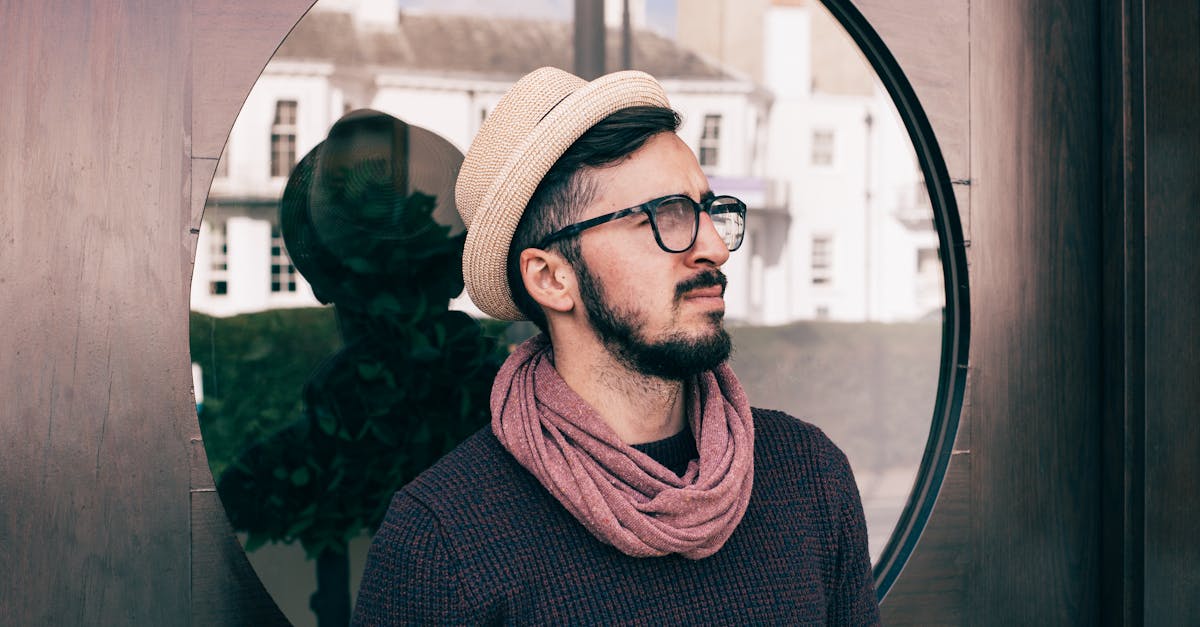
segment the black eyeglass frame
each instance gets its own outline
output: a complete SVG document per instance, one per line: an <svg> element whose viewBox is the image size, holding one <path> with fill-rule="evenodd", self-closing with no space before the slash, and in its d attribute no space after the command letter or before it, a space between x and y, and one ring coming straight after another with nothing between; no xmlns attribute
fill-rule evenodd
<svg viewBox="0 0 1200 627"><path fill-rule="evenodd" d="M639 213L647 213L656 242L663 251L670 253L682 253L693 247L699 232L699 217L701 212L708 213L711 219L713 204L720 200L731 200L735 202L720 207L718 213L736 213L741 215L742 231L735 246L728 248L730 252L736 251L744 241L745 223L747 208L744 202L734 196L726 195L707 195L698 203L688 196L681 194L674 194L656 198L636 206L624 209L569 225L543 238L535 248L544 249L553 242L576 235L585 230L611 221ZM686 246L678 250L672 249L665 245L659 231L657 219L657 209L661 204L674 199L683 199L691 203L694 211L694 221L691 239Z"/></svg>

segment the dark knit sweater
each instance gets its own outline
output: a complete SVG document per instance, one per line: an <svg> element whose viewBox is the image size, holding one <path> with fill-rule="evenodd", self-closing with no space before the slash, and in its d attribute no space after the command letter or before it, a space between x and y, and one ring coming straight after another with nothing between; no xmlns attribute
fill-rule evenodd
<svg viewBox="0 0 1200 627"><path fill-rule="evenodd" d="M483 429L397 493L371 547L353 618L355 625L430 624L707 624L870 625L879 621L870 568L865 525L858 491L845 456L818 428L779 412L755 409L755 475L751 499L744 518L723 548L708 558L693 561L677 555L634 559L595 539L499 443L489 428ZM693 444L675 442L643 449L667 467L678 466L680 451L694 451Z"/></svg>

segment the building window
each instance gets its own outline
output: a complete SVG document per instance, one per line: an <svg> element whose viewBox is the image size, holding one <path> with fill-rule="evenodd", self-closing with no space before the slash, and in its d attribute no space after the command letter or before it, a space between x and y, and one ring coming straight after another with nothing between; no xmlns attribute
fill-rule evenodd
<svg viewBox="0 0 1200 627"><path fill-rule="evenodd" d="M280 227L272 224L271 235L271 293L291 293L296 292L296 271L285 249Z"/></svg>
<svg viewBox="0 0 1200 627"><path fill-rule="evenodd" d="M812 285L825 285L832 282L832 253L831 238L827 236L814 236L812 240L811 259L811 269Z"/></svg>
<svg viewBox="0 0 1200 627"><path fill-rule="evenodd" d="M704 119L704 124L699 144L699 158L700 166L718 166L720 137L721 116L717 114L707 114Z"/></svg>
<svg viewBox="0 0 1200 627"><path fill-rule="evenodd" d="M814 130L812 135L811 156L810 160L812 165L823 166L832 166L834 158L834 132L831 130Z"/></svg>
<svg viewBox="0 0 1200 627"><path fill-rule="evenodd" d="M210 226L209 232L210 238L210 254L209 291L211 295L226 295L228 291L228 262L227 225L224 221Z"/></svg>
<svg viewBox="0 0 1200 627"><path fill-rule="evenodd" d="M296 157L296 125L297 101L277 101L274 120L271 130L271 176L276 177L287 177L295 163Z"/></svg>
<svg viewBox="0 0 1200 627"><path fill-rule="evenodd" d="M815 309L815 318L821 320L826 320L830 318L829 308L828 305L818 305Z"/></svg>
<svg viewBox="0 0 1200 627"><path fill-rule="evenodd" d="M917 252L917 265L916 269L919 274L933 273L935 274L939 273L941 267L940 256L940 251L936 248L920 248Z"/></svg>

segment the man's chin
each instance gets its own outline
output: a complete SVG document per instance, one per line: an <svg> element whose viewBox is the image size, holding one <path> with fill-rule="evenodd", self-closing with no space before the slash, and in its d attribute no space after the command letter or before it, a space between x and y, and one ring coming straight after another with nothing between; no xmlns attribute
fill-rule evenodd
<svg viewBox="0 0 1200 627"><path fill-rule="evenodd" d="M618 357L632 369L642 374L669 380L684 380L714 368L728 359L732 346L729 334L719 324L709 332L694 336L678 335L653 343L635 341L626 343L617 349Z"/></svg>

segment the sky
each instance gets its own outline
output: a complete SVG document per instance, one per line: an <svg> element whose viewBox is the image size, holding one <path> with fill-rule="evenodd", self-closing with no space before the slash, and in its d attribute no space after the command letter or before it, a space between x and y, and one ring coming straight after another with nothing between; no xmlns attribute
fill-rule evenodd
<svg viewBox="0 0 1200 627"><path fill-rule="evenodd" d="M573 12L574 0L397 0L402 9L418 9L430 12L463 13L513 17L524 17L569 20ZM648 26L653 30L673 36L675 32L675 12L676 0L646 0Z"/></svg>

